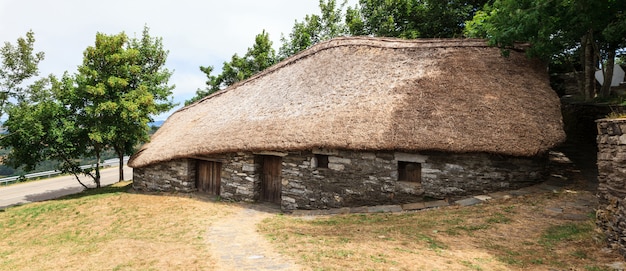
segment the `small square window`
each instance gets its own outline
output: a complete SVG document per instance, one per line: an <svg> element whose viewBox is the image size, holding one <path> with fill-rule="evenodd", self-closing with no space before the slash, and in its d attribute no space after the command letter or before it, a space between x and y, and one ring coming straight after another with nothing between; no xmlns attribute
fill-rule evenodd
<svg viewBox="0 0 626 271"><path fill-rule="evenodd" d="M421 164L419 163L410 162L398 161L398 181L411 182L421 182Z"/></svg>
<svg viewBox="0 0 626 271"><path fill-rule="evenodd" d="M317 168L328 168L328 155L319 154L315 154L315 157L317 161Z"/></svg>

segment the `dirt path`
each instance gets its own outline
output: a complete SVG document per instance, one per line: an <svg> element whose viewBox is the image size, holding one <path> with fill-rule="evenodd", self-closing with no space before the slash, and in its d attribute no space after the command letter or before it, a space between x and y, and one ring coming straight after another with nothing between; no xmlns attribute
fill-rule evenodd
<svg viewBox="0 0 626 271"><path fill-rule="evenodd" d="M256 230L256 224L277 212L276 210L260 205L254 205L252 206L246 206L236 213L213 224L208 231L208 239L213 249L213 253L218 262L218 270L303 270L300 266L296 265L292 260L275 252L270 244Z"/></svg>

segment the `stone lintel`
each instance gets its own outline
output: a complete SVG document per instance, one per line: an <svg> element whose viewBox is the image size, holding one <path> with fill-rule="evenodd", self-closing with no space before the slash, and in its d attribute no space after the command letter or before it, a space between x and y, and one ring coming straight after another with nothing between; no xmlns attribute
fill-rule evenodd
<svg viewBox="0 0 626 271"><path fill-rule="evenodd" d="M339 151L331 149L321 148L314 148L310 151L314 154L329 155L339 155Z"/></svg>
<svg viewBox="0 0 626 271"><path fill-rule="evenodd" d="M201 160L205 161L216 162L224 163L228 161L227 160L225 157L219 156L190 156L191 159Z"/></svg>
<svg viewBox="0 0 626 271"><path fill-rule="evenodd" d="M271 151L260 151L258 152L253 152L253 154L258 155L268 155L273 156L284 157L288 155L288 153L287 152Z"/></svg>
<svg viewBox="0 0 626 271"><path fill-rule="evenodd" d="M395 160L399 161L408 162L420 163L424 163L427 161L428 157L424 155L417 154L413 154L400 152L395 152L394 155Z"/></svg>

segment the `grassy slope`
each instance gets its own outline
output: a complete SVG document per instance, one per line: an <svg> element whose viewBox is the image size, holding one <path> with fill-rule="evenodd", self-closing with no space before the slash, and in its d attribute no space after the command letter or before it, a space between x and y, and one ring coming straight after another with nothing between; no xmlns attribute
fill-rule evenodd
<svg viewBox="0 0 626 271"><path fill-rule="evenodd" d="M552 193L499 201L481 206L463 207L450 207L413 213L391 214L361 214L341 215L311 219L283 216L265 220L260 228L284 254L295 256L300 264L313 267L317 270L554 270L609 270L606 264L624 260L613 252L602 251L606 244L600 242L594 226L593 214L589 213L589 220L575 221L556 218L545 212L547 207L561 202L576 201L581 193Z"/></svg>
<svg viewBox="0 0 626 271"><path fill-rule="evenodd" d="M0 270L196 270L212 270L214 264L205 241L205 231L212 222L227 214L230 207L217 203L205 202L187 197L143 195L126 193L127 187L117 187L84 193L73 197L10 208L0 213Z"/></svg>
<svg viewBox="0 0 626 271"><path fill-rule="evenodd" d="M575 202L582 197L593 197L590 192L582 191L577 193L566 192L555 194L550 193L503 200L472 207L450 207L413 213L341 215L311 219L278 215L264 221L259 227L260 232L268 237L279 251L296 259L301 265L316 270L608 270L605 264L623 260L620 256L602 249L605 245L597 240L592 218L578 222L553 217L546 209L551 206L562 206L562 202ZM127 193L127 187L116 187L92 191L63 199L9 208L0 213L0 270L216 270L206 232L211 223L234 211L237 206L172 195L151 195Z"/></svg>

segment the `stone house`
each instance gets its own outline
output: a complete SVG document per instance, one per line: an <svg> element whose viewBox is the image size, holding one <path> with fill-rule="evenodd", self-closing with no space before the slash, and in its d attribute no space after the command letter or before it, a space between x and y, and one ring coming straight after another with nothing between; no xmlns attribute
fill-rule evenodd
<svg viewBox="0 0 626 271"><path fill-rule="evenodd" d="M502 57L498 48L489 47L483 40L454 39L438 40L409 40L355 37L335 39L318 44L273 66L257 75L176 111L128 163L134 170L133 186L136 190L198 192L220 195L224 199L277 202L283 210L331 208L416 202L429 198L447 198L522 187L543 180L547 150L564 140L558 97L550 87L545 67L513 49L508 57Z"/></svg>

